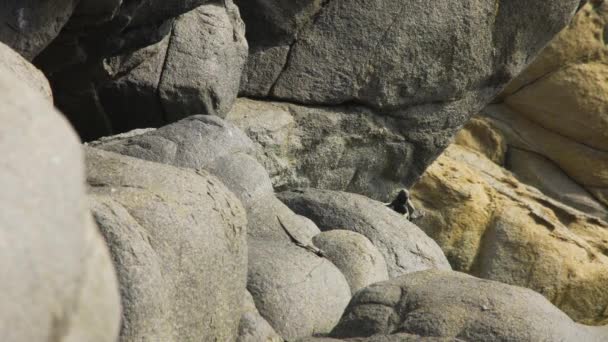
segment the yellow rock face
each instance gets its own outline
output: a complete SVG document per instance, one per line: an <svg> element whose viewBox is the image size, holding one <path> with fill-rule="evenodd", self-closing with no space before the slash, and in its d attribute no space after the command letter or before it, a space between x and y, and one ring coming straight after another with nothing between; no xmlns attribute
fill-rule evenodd
<svg viewBox="0 0 608 342"><path fill-rule="evenodd" d="M569 177L583 187L602 205L608 205L608 139L608 1L590 1L577 14L570 25L565 29L547 46L536 60L516 79L506 88L501 97L503 103L501 108L489 107L483 112L491 117L492 124L505 134L508 146L512 146L544 156L561 168Z"/></svg>
<svg viewBox="0 0 608 342"><path fill-rule="evenodd" d="M530 288L542 294L578 322L597 325L608 323L608 228L608 224L592 216L584 214L545 196L536 189L521 183L509 173L481 154L468 148L453 144L432 164L412 191L415 203L425 212L425 216L415 222L440 244L454 268L481 277Z"/></svg>

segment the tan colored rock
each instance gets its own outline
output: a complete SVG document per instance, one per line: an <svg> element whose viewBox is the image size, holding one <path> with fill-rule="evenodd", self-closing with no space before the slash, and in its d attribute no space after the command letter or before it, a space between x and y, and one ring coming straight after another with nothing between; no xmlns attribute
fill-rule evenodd
<svg viewBox="0 0 608 342"><path fill-rule="evenodd" d="M592 194L592 199L608 206L608 97L608 13L608 1L591 1L584 5L569 25L548 45L531 65L506 88L501 97L508 109L491 106L483 111L494 119L493 125L505 134L508 145L539 154L556 164L572 179ZM566 201L580 209L582 207ZM478 147L462 144L480 150ZM543 192L550 192L546 186ZM529 184L539 186L538 182Z"/></svg>
<svg viewBox="0 0 608 342"><path fill-rule="evenodd" d="M455 136L454 141L456 144L470 148L481 153L494 162L500 165L504 165L507 148L507 143L503 135L492 126L488 121L478 117L473 117L467 124L464 129L460 130Z"/></svg>
<svg viewBox="0 0 608 342"><path fill-rule="evenodd" d="M608 3L601 1L592 1L584 6L573 19L569 26L563 29L524 72L511 82L503 92L503 96L512 94L525 86L558 69L567 64L596 60L608 61L608 49L605 43L606 39L604 31L605 26L608 21Z"/></svg>
<svg viewBox="0 0 608 342"><path fill-rule="evenodd" d="M0 42L0 66L3 70L12 74L20 81L39 93L51 103L53 100L50 85L43 73L18 53L5 44Z"/></svg>
<svg viewBox="0 0 608 342"><path fill-rule="evenodd" d="M530 288L542 294L576 321L589 324L604 324L608 322L608 294L605 290L608 279L608 223L571 208L547 197L534 188L522 184L511 174L478 152L453 144L432 164L412 191L415 203L425 211L426 215L415 222L441 246L455 270L467 272L479 277Z"/></svg>

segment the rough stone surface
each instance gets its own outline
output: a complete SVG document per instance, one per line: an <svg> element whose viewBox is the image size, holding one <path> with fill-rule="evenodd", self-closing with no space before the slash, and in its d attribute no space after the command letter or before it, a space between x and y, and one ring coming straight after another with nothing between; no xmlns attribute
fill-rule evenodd
<svg viewBox="0 0 608 342"><path fill-rule="evenodd" d="M425 216L414 221L440 245L455 270L467 272L479 277L533 289L544 296L576 321L595 325L608 323L607 311L608 297L604 289L608 281L608 223L563 204L544 195L536 189L521 183L510 173L475 151L452 144L428 170L411 192L415 204L425 212Z"/></svg>
<svg viewBox="0 0 608 342"><path fill-rule="evenodd" d="M230 1L208 3L200 1L172 1L165 4L158 1L136 1L126 5L116 4L115 13L99 25L90 28L83 19L81 24L73 22L55 45L46 50L36 61L50 77L57 96L57 102L87 141L115 133L143 127L159 127L190 115L203 114L225 115L237 95L242 69L247 57L247 43L244 37L244 26L235 5ZM85 105L89 113L83 118L82 110ZM92 14L81 18L97 18Z"/></svg>
<svg viewBox="0 0 608 342"><path fill-rule="evenodd" d="M338 229L353 231L367 237L380 252L384 256L390 277L395 277L408 273L431 268L451 269L449 264L439 246L418 227L381 203L356 194L313 189L279 193L279 198L296 213L307 217L316 223L319 228L323 231Z"/></svg>
<svg viewBox="0 0 608 342"><path fill-rule="evenodd" d="M483 113L492 125L505 136L509 146L526 151L533 152L545 157L555 164L572 179L591 193L596 200L602 202L605 206L608 202L603 195L605 191L605 186L608 182L608 151L593 148L545 128L541 125L527 119L503 105L493 105L484 109Z"/></svg>
<svg viewBox="0 0 608 342"><path fill-rule="evenodd" d="M241 87L243 95L268 100L276 100L307 105L358 107L354 112L370 109L376 114L393 118L400 123L398 132L406 140L398 154L413 156L412 160L399 164L406 175L402 187L412 185L429 165L450 142L451 138L473 114L477 112L497 95L507 83L527 66L547 42L567 24L579 4L578 0L547 1L471 0L457 2L446 0L429 2L422 0L399 2L384 0L359 0L355 2L310 0L294 2L279 0L239 0L238 4L248 29L247 34L251 52ZM383 175L391 173L391 168L377 169Z"/></svg>
<svg viewBox="0 0 608 342"><path fill-rule="evenodd" d="M0 21L3 23L0 26L0 41L6 44L15 50L28 60L32 60L37 55L57 36L62 28L67 22L79 0L58 0L54 1L36 0L32 1L14 0L3 1L0 5Z"/></svg>
<svg viewBox="0 0 608 342"><path fill-rule="evenodd" d="M248 54L248 46L244 36L244 25L240 18L238 10L231 0L227 0L221 5L212 3L200 7L178 18L173 27L172 34L159 86L159 93L167 121L172 122L193 114L205 114L225 116L232 106L238 92L242 70Z"/></svg>
<svg viewBox="0 0 608 342"><path fill-rule="evenodd" d="M31 88L37 91L51 103L53 101L51 88L48 81L42 72L5 44L0 43L0 68L5 72L9 72L17 79Z"/></svg>
<svg viewBox="0 0 608 342"><path fill-rule="evenodd" d="M337 323L350 299L350 292L348 283L340 272L331 262L295 245L274 241L265 241L249 239L249 271L247 288L252 295L259 312L278 333L287 340L292 340L296 338L310 336L317 333L328 333Z"/></svg>
<svg viewBox="0 0 608 342"><path fill-rule="evenodd" d="M51 341L72 342L86 340L96 342L112 342L116 339L120 325L120 304L116 277L106 246L90 219L85 195L83 157L76 134L40 91L23 80L26 75L15 76L15 69L0 62L0 117L3 123L0 127L0 152L3 156L0 162L0 274L2 281L0 287L0 341ZM32 66L20 64L19 68L34 70Z"/></svg>
<svg viewBox="0 0 608 342"><path fill-rule="evenodd" d="M292 240L285 230L301 243L310 244L313 236L320 232L312 222L296 215L275 197L269 176L262 166L252 156L254 152L254 145L248 137L234 125L214 116L196 115L156 130L144 130L103 139L91 143L92 146L130 156L157 162L194 169L205 169L218 177L242 202L248 213L248 235L252 237L277 239L287 241Z"/></svg>
<svg viewBox="0 0 608 342"><path fill-rule="evenodd" d="M246 219L245 211L238 200L219 180L205 172L176 168L86 147L88 176L94 218L108 242L119 277L124 311L121 341L157 340L162 341L207 340L229 341L236 338L241 314L242 294L245 289L247 268Z"/></svg>
<svg viewBox="0 0 608 342"><path fill-rule="evenodd" d="M608 208L604 205L596 200L588 191L574 181L555 164L543 156L536 153L511 147L509 150L507 162L509 169L524 183L534 186L548 196L579 210L606 220L608 220Z"/></svg>
<svg viewBox="0 0 608 342"><path fill-rule="evenodd" d="M506 131L509 144L544 156L559 166L567 175L592 194L597 200L608 206L608 175L605 171L608 158L608 84L606 80L608 73L608 46L606 45L608 28L608 3L604 1L590 1L582 7L569 26L564 29L526 70L512 82L500 98L509 109L488 108L484 113L501 122L499 129Z"/></svg>
<svg viewBox="0 0 608 342"><path fill-rule="evenodd" d="M355 293L360 289L377 282L388 280L388 273L386 263L383 256L373 244L363 235L353 232L345 230L332 230L323 232L313 238L314 245L324 252L324 256L332 262L345 276L350 286L351 293Z"/></svg>
<svg viewBox="0 0 608 342"><path fill-rule="evenodd" d="M398 120L375 115L372 111L353 107L333 108L306 107L282 103L254 101L246 99L239 99L226 119L239 127L256 143L258 159L268 171L275 187L280 190L302 187L311 187L360 193L382 201L388 201L394 194L395 190L403 186L412 176L409 167L413 162L413 148L400 133L400 124Z"/></svg>
<svg viewBox="0 0 608 342"><path fill-rule="evenodd" d="M348 337L356 337L404 332L426 336L457 338L467 341L604 341L608 327L589 327L577 324L540 295L530 290L491 281L482 280L457 272L429 270L412 274L373 285L357 293L352 300L340 322L330 335L341 338Z"/></svg>
<svg viewBox="0 0 608 342"><path fill-rule="evenodd" d="M243 313L240 320L239 327L239 335L237 338L236 342L282 342L284 341L274 330L263 317L262 318L255 306L253 298L249 292L245 290L245 295L243 309Z"/></svg>

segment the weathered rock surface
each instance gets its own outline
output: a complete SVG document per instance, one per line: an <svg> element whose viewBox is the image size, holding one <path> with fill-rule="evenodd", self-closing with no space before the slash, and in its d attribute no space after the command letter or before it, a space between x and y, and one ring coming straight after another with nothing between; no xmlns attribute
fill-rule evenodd
<svg viewBox="0 0 608 342"><path fill-rule="evenodd" d="M389 334L403 332L428 336L458 338L469 341L605 341L607 331L606 327L587 327L574 322L540 295L530 290L491 281L481 280L461 273L436 270L429 270L412 274L373 285L357 293L352 300L338 326L332 331L331 335L339 338L369 336L376 334Z"/></svg>
<svg viewBox="0 0 608 342"><path fill-rule="evenodd" d="M59 107L65 110L69 118L77 127L85 139L89 140L116 132L122 132L141 127L158 127L193 114L210 114L224 116L230 108L238 92L242 69L247 57L247 43L244 37L244 27L237 8L231 1L206 3L200 6L194 5L205 1L188 1L183 4L177 3L164 5L160 3L132 5L131 14L119 14L104 26L118 25L115 21L122 16L128 23L117 32L109 33L94 46L87 46L86 38L78 38L76 42L63 42L63 45L72 45L81 50L83 60L70 65L63 66L56 60L66 52L58 47L40 57L38 62L51 77ZM90 109L89 120L82 118L82 108L86 105ZM132 28L134 21L142 21L142 27ZM104 125L96 125L90 117L95 117ZM159 22L143 16L147 12ZM69 33L63 40L75 39ZM163 7L172 8L160 13ZM183 10L188 12L176 18Z"/></svg>
<svg viewBox="0 0 608 342"><path fill-rule="evenodd" d="M293 244L269 240L265 241L249 239L249 268L247 288L252 295L259 312L274 328L279 334L287 340L292 340L296 338L310 336L317 333L327 333L333 328L340 318L351 297L348 283L342 274L331 262Z"/></svg>
<svg viewBox="0 0 608 342"><path fill-rule="evenodd" d="M240 98L226 119L241 128L256 144L258 158L270 174L274 187L281 190L303 187L310 187L345 191L364 194L378 200L387 201L402 184L412 177L409 167L413 162L413 148L400 133L400 121L389 117L381 117L366 109L351 107L333 108L307 107L283 103L255 101Z"/></svg>
<svg viewBox="0 0 608 342"><path fill-rule="evenodd" d="M388 280L388 273L386 263L383 256L378 250L365 236L351 231L343 230L330 230L316 235L313 239L314 245L324 252L324 257L330 260L342 273L350 285L351 293L355 293L360 289L377 282Z"/></svg>
<svg viewBox="0 0 608 342"><path fill-rule="evenodd" d="M92 146L130 156L186 168L207 170L218 177L242 202L248 213L248 236L278 239L289 241L290 237L285 232L286 228L299 242L308 243L319 231L311 222L297 216L276 198L268 175L260 164L253 158L254 146L250 139L234 125L214 116L196 115L156 130L145 130L104 139L91 143Z"/></svg>
<svg viewBox="0 0 608 342"><path fill-rule="evenodd" d="M380 252L384 256L390 277L395 277L408 273L431 268L451 269L443 253L437 244L415 225L407 220L401 215L388 208L383 204L360 195L347 193L313 189L279 193L279 198L296 213L307 217L316 223L319 228L323 231L338 229L353 231L367 237Z"/></svg>
<svg viewBox="0 0 608 342"><path fill-rule="evenodd" d="M296 3L276 0L238 0L248 30L247 35L250 46L250 55L241 87L241 95L270 100L279 100L299 104L328 106L351 105L350 112L366 111L363 107L371 109L378 115L388 116L399 122L399 134L407 143L400 143L402 156L411 156L411 160L399 164L406 175L402 186L410 187L448 144L454 133L500 91L506 83L521 71L550 39L565 26L579 4L578 0L550 1L506 1L472 0L457 3L447 0L429 2L421 0L402 2L379 0L350 2L311 0ZM395 168L376 168L377 176L393 173ZM358 188L359 193L369 194Z"/></svg>
<svg viewBox="0 0 608 342"><path fill-rule="evenodd" d="M605 171L608 158L608 87L606 80L608 73L608 52L606 31L608 26L608 3L601 1L592 1L584 5L572 21L525 71L512 82L501 97L508 109L492 107L483 112L497 120L496 126L505 132L509 145L539 154L550 160L604 205L608 205L608 175Z"/></svg>
<svg viewBox="0 0 608 342"><path fill-rule="evenodd" d="M38 54L57 36L72 14L79 0L61 0L51 1L37 0L24 2L20 0L3 1L0 5L0 21L3 23L0 26L0 41L6 44L19 53L28 60L32 60Z"/></svg>
<svg viewBox="0 0 608 342"><path fill-rule="evenodd" d="M411 192L416 205L423 209L425 216L415 222L440 245L455 270L467 272L479 277L530 288L543 295L576 321L591 324L605 324L608 320L607 312L608 298L604 289L608 281L608 224L597 218L574 209L544 195L540 191L521 183L508 172L480 154L453 144L428 170Z"/></svg>
<svg viewBox="0 0 608 342"><path fill-rule="evenodd" d="M87 169L94 217L109 245L119 277L124 311L121 341L156 340L160 341L213 340L229 341L236 338L241 314L242 294L245 290L247 266L246 223L245 211L237 198L218 180L206 172L183 169L128 157L87 147Z"/></svg>
<svg viewBox="0 0 608 342"><path fill-rule="evenodd" d="M605 217L608 213L602 209L608 202L602 197L604 185L608 183L608 172L606 172L608 165L608 151L598 150L572 140L558 133L551 131L536 123L525 118L503 105L493 105L484 109L485 119L499 132L504 136L507 143L511 148L532 152L545 157L558 167L569 177L588 191L591 195L586 196L584 202L595 203L593 211L589 211L576 202L571 204L590 213ZM568 188L563 188L562 192L567 193ZM573 193L570 197L577 195Z"/></svg>
<svg viewBox="0 0 608 342"><path fill-rule="evenodd" d="M0 65L0 117L3 123L0 127L0 152L3 156L0 165L0 275L2 281L0 287L0 341L78 341L111 342L116 340L120 325L120 304L116 277L107 248L91 221L88 211L85 192L83 158L76 134L39 89L41 85L33 86L22 78L30 76L39 78L37 73L18 75L14 72L36 69L2 45L2 55L6 57ZM6 65L14 61L18 64Z"/></svg>
<svg viewBox="0 0 608 342"><path fill-rule="evenodd" d="M51 89L48 81L42 72L26 60L15 51L3 43L0 43L0 68L4 72L10 73L14 78L36 91L50 102L53 101Z"/></svg>
<svg viewBox="0 0 608 342"><path fill-rule="evenodd" d="M240 320L239 327L239 334L236 341L239 342L283 342L283 340L260 314L255 306L253 298L249 292L245 290L245 295L243 309L243 313Z"/></svg>

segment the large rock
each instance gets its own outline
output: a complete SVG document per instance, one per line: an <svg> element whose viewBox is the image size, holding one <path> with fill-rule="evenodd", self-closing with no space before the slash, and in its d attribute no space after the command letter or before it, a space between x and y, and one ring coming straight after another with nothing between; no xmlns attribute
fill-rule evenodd
<svg viewBox="0 0 608 342"><path fill-rule="evenodd" d="M313 223L297 216L275 197L270 179L266 171L252 156L254 152L254 145L248 137L234 125L214 116L196 115L156 130L141 130L100 140L90 144L98 148L152 161L194 169L205 169L218 177L242 202L248 213L248 236L291 241L289 234L298 241L309 245L311 238L320 232Z"/></svg>
<svg viewBox="0 0 608 342"><path fill-rule="evenodd" d="M339 338L399 333L403 332L425 336L460 338L467 341L573 341L604 341L608 335L608 328L588 327L577 324L539 295L530 290L475 278L461 273L435 270L430 270L412 274L373 285L357 293L354 297L337 327L332 331L331 335Z"/></svg>
<svg viewBox="0 0 608 342"><path fill-rule="evenodd" d="M408 273L431 268L451 269L449 264L439 246L420 229L402 216L388 208L384 204L356 194L313 189L279 193L279 198L296 213L307 217L314 221L321 230L325 231L337 229L349 230L361 234L369 239L385 258L390 277L395 277Z"/></svg>
<svg viewBox="0 0 608 342"><path fill-rule="evenodd" d="M93 214L109 245L118 272L124 310L121 341L157 340L162 341L207 340L231 341L236 338L241 314L242 294L245 290L247 266L246 223L245 211L239 201L219 180L205 172L178 168L124 156L87 147L88 183L90 187Z"/></svg>
<svg viewBox="0 0 608 342"><path fill-rule="evenodd" d="M92 140L101 136L142 127L159 127L193 114L210 114L224 116L230 108L238 92L242 69L247 57L248 50L244 35L244 27L237 8L231 1L206 3L199 1L174 1L166 5L156 1L120 6L110 21L93 30L81 27L74 22L56 45L48 49L37 61L50 77L57 96L58 106L64 110L86 140ZM65 61L67 53L71 56L83 56L72 63ZM89 112L83 117L82 111L85 105ZM65 46L73 46L71 50L67 52ZM105 125L95 124L97 120Z"/></svg>
<svg viewBox="0 0 608 342"><path fill-rule="evenodd" d="M330 230L316 235L313 239L314 245L323 251L324 256L337 266L347 279L352 293L356 292L360 289L377 282L388 280L388 273L386 263L383 256L378 250L365 236L351 231L343 230Z"/></svg>
<svg viewBox="0 0 608 342"><path fill-rule="evenodd" d="M107 247L90 219L85 192L84 163L80 144L75 133L37 86L23 80L30 76L41 79L37 73L16 75L14 71L35 70L31 65L2 46L4 62L17 62L13 67L0 62L0 116L2 123L0 130L0 152L3 156L0 165L0 275L2 281L0 287L0 341L77 341L112 342L116 340L120 325L120 306L117 282Z"/></svg>
<svg viewBox="0 0 608 342"><path fill-rule="evenodd" d="M251 50L241 88L242 95L261 99L276 100L307 105L365 107L378 114L396 119L400 134L406 141L400 155L411 155L413 159L400 164L405 177L404 186L411 186L424 170L449 143L452 136L464 123L497 95L500 90L530 62L547 42L567 24L579 4L579 0L543 1L505 0L429 1L419 0L403 2L384 0L346 2L313 0L295 2L280 0L237 0L248 29L247 35ZM394 172L388 167L375 175Z"/></svg>
<svg viewBox="0 0 608 342"><path fill-rule="evenodd" d="M604 324L608 322L608 295L604 289L608 281L608 223L563 204L544 195L536 189L521 183L510 173L475 151L452 144L428 170L411 192L416 204L427 214L415 222L440 245L455 270L467 272L479 277L530 288L543 295L576 321L591 324Z"/></svg>
<svg viewBox="0 0 608 342"><path fill-rule="evenodd" d="M342 274L331 262L295 245L271 240L266 241L249 239L249 270L247 287L254 299L256 306L261 314L281 336L288 340L320 333L327 333L333 328L340 318L351 297L348 283Z"/></svg>
<svg viewBox="0 0 608 342"><path fill-rule="evenodd" d="M397 119L375 115L372 111L362 108L349 107L335 108L308 107L284 103L255 101L246 99L239 99L226 119L241 128L256 144L258 158L270 174L274 187L281 190L303 187L310 187L360 193L379 200L388 201L393 192L413 177L409 166L414 162L413 157L414 147L400 133L400 123Z"/></svg>
<svg viewBox="0 0 608 342"><path fill-rule="evenodd" d="M21 0L9 0L3 1L0 5L0 21L3 23L0 26L0 41L6 44L15 50L28 60L32 60L35 57L57 36L72 14L79 0L61 0L51 1L37 0L25 2Z"/></svg>
<svg viewBox="0 0 608 342"><path fill-rule="evenodd" d="M462 340L454 338L434 337L425 337L418 335L403 333L396 333L398 334L384 335L376 335L367 337L357 338L338 339L326 337L313 337L297 340L297 342L457 342Z"/></svg>
<svg viewBox="0 0 608 342"><path fill-rule="evenodd" d="M606 206L608 202L608 174L605 167L608 162L608 84L606 80L608 76L608 48L606 44L608 24L608 3L601 1L590 1L582 7L580 11L572 21L525 71L511 83L501 97L508 110L492 107L483 112L492 117L500 130L505 131L509 145L537 153L547 158L557 165L571 178L590 192Z"/></svg>

